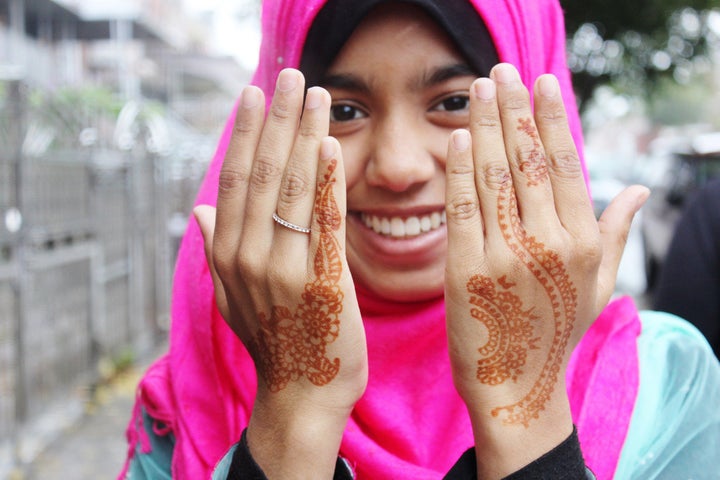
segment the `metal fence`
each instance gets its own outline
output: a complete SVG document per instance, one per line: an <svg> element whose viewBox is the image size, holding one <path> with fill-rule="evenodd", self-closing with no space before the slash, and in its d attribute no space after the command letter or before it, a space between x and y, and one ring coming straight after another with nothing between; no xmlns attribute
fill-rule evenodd
<svg viewBox="0 0 720 480"><path fill-rule="evenodd" d="M210 150L194 148L192 155L168 146L176 145L158 125L161 117L148 115L140 104L128 103L119 112L97 111L72 102L62 105L24 87L21 82L0 81L0 312L0 472L32 457L39 444L37 439L52 429L47 419L64 406L78 400L80 392L98 380L98 361L146 352L163 338L169 310L170 279L179 237Z"/></svg>

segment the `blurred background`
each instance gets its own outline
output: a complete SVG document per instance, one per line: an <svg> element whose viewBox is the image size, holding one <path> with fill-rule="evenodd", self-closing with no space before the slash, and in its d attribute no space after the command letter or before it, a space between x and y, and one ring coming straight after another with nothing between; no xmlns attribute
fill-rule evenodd
<svg viewBox="0 0 720 480"><path fill-rule="evenodd" d="M171 281L175 256L197 188L235 98L252 75L259 45L259 0L0 0L0 478L42 478L45 471L67 473L58 463L43 467L54 447L56 458L71 455L75 463L90 463L94 454L105 474L84 473L70 478L114 478L126 451L123 433L136 377L126 378L124 390L113 389L125 373L144 365L166 345ZM617 293L633 295L641 306L647 306L677 219L687 196L720 172L720 14L720 0L562 0L567 15L568 53L584 124L592 190L598 215L614 195L631 182L652 187L652 197L635 222L619 274ZM125 397L112 418L99 416L102 426L85 433L76 426L88 424L111 395ZM86 440L87 455L58 452L71 432Z"/></svg>

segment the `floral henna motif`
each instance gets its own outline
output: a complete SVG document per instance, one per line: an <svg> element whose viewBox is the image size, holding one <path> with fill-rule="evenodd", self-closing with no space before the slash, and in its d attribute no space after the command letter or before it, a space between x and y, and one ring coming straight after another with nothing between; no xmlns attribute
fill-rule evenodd
<svg viewBox="0 0 720 480"><path fill-rule="evenodd" d="M498 291L490 277L475 275L468 281L467 288L471 294L470 303L478 307L471 309L471 315L486 326L489 340L479 351L482 357L478 362L477 377L483 384L495 385L501 384L509 378L516 382L518 375L523 373L522 368L526 362L528 349L536 349L538 338L532 338L532 321L538 318L529 310L523 310L520 298L508 290L515 284L507 282L504 276L497 280L503 290Z"/></svg>
<svg viewBox="0 0 720 480"><path fill-rule="evenodd" d="M504 414L503 423L508 424L521 424L528 428L531 419L538 418L554 390L575 319L577 306L577 291L570 279L562 259L534 237L528 236L519 219L515 193L511 182L502 185L498 201L499 225L506 243L512 251L532 273L544 290L551 308L554 325L552 345L538 377L528 393L516 403L495 408L490 412L494 417ZM523 310L519 299L507 300L503 303L494 299L504 294L509 298L514 296L507 291L498 293L490 279L475 276L468 285L471 295L471 303L481 308L471 310L473 316L487 325L490 333L490 340L480 351L484 356L503 351L494 347L503 341L509 345L511 337L520 346L516 349L526 355L527 348L534 348L536 339L530 340L531 333L516 333L525 330L516 325L511 329L493 320L512 318L516 323L537 319L530 310ZM478 378L482 383L493 384L501 383L508 378L515 380L525 359L510 364L509 356L504 357L496 353L493 358L503 366L509 365L502 375L482 375L478 368ZM529 186L537 185L546 172L544 158L540 152L525 164L523 171L529 175ZM539 151L540 149L537 134L529 119L521 120L518 129L529 135ZM502 276L497 283L506 290L512 287Z"/></svg>
<svg viewBox="0 0 720 480"><path fill-rule="evenodd" d="M263 314L259 315L260 328L252 348L260 372L271 391L280 391L291 381L297 380L304 375L314 384L320 386L327 384L337 375L340 365L339 358L329 359L326 355L327 346L337 338L340 324L339 316L342 311L343 293L339 286L342 270L340 248L333 233L341 227L341 214L335 201L332 188L334 184L333 173L337 164L333 161L324 177L324 181L319 185L314 210L319 228L319 246L313 261L315 280L306 284L299 304L294 314L287 307L277 306L272 309L270 318Z"/></svg>

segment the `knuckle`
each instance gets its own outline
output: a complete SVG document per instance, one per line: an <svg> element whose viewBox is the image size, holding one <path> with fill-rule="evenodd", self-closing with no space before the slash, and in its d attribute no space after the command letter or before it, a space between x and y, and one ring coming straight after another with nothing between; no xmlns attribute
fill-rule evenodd
<svg viewBox="0 0 720 480"><path fill-rule="evenodd" d="M312 139L320 136L317 126L313 122L309 121L302 121L299 126L298 131L298 136L304 138L308 139Z"/></svg>
<svg viewBox="0 0 720 480"><path fill-rule="evenodd" d="M259 187L273 184L277 179L281 173L280 170L273 160L273 159L268 156L260 153L256 158L252 170L251 183Z"/></svg>
<svg viewBox="0 0 720 480"><path fill-rule="evenodd" d="M268 265L267 274L268 285L271 285L274 290L278 291L287 290L291 290L299 286L303 285L305 279L303 274L296 270L290 269L289 270L287 262L279 259L271 259Z"/></svg>
<svg viewBox="0 0 720 480"><path fill-rule="evenodd" d="M500 104L501 109L511 112L524 112L530 110L529 102L529 98L527 94L516 93L502 100Z"/></svg>
<svg viewBox="0 0 720 480"><path fill-rule="evenodd" d="M513 152L518 165L527 159L535 158L541 153L538 149L536 145L530 142L522 141L517 144Z"/></svg>
<svg viewBox="0 0 720 480"><path fill-rule="evenodd" d="M218 195L231 195L242 185L248 181L248 172L242 169L235 167L228 167L226 164L221 170L219 175L218 190Z"/></svg>
<svg viewBox="0 0 720 480"><path fill-rule="evenodd" d="M479 213L479 201L475 192L469 191L459 192L453 195L448 200L446 204L446 212L449 219L461 221L471 218Z"/></svg>
<svg viewBox="0 0 720 480"><path fill-rule="evenodd" d="M537 117L545 123L554 124L561 123L559 124L564 124L566 120L566 114L564 109L561 104L554 104L537 112Z"/></svg>
<svg viewBox="0 0 720 480"><path fill-rule="evenodd" d="M549 158L550 165L554 173L558 176L571 179L575 179L583 175L580 159L576 151L569 149L555 151L550 153Z"/></svg>
<svg viewBox="0 0 720 480"><path fill-rule="evenodd" d="M489 164L484 167L482 171L481 180L484 186L488 189L494 191L502 190L509 187L512 182L512 178L509 167L497 164Z"/></svg>
<svg viewBox="0 0 720 480"><path fill-rule="evenodd" d="M216 243L213 250L213 255L212 259L215 270L223 281L231 277L234 273L235 264L234 260L231 256L221 253L225 250L222 246L222 244Z"/></svg>
<svg viewBox="0 0 720 480"><path fill-rule="evenodd" d="M472 121L472 127L480 129L497 129L501 128L501 123L499 117L495 115L487 113L477 115Z"/></svg>
<svg viewBox="0 0 720 480"><path fill-rule="evenodd" d="M293 168L286 171L281 185L280 194L281 199L285 201L292 202L305 196L310 190L309 180L300 172L296 171Z"/></svg>
<svg viewBox="0 0 720 480"><path fill-rule="evenodd" d="M279 102L272 105L268 115L270 120L276 122L285 122L292 118L292 111L288 104L283 102Z"/></svg>
<svg viewBox="0 0 720 480"><path fill-rule="evenodd" d="M458 162L453 164L447 168L447 175L455 177L465 177L473 175L474 171L473 165L469 163Z"/></svg>
<svg viewBox="0 0 720 480"><path fill-rule="evenodd" d="M233 128L233 135L245 136L249 134L254 134L256 130L255 124L248 119L238 116Z"/></svg>
<svg viewBox="0 0 720 480"><path fill-rule="evenodd" d="M263 263L258 255L254 254L253 249L247 248L241 248L234 263L231 267L234 271L236 268L240 277L244 279L246 283L255 282L263 278L265 271Z"/></svg>

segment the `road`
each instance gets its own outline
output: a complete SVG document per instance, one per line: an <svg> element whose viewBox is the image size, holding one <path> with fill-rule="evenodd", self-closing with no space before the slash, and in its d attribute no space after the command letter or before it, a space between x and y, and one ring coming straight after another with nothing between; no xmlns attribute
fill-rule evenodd
<svg viewBox="0 0 720 480"><path fill-rule="evenodd" d="M24 470L12 476L10 480L38 480L58 477L77 480L115 479L123 465L127 449L125 437L125 429L131 413L136 385L148 362L144 363L116 376L109 384L99 387L86 407L86 412L80 421L67 428L39 455Z"/></svg>

